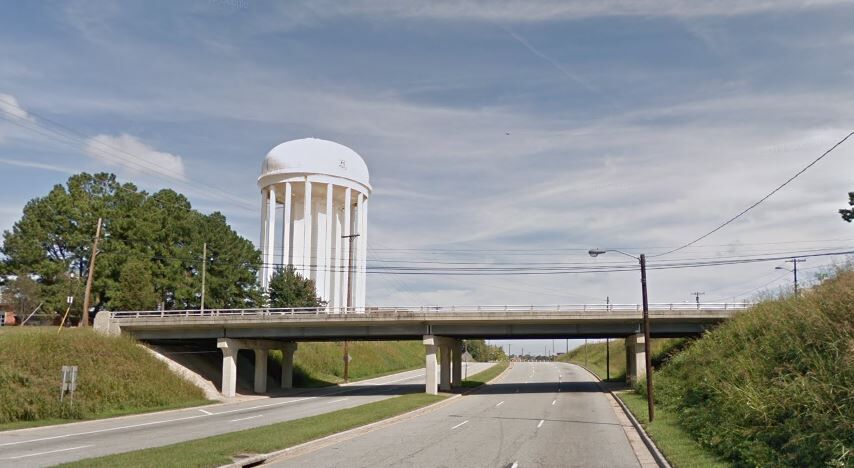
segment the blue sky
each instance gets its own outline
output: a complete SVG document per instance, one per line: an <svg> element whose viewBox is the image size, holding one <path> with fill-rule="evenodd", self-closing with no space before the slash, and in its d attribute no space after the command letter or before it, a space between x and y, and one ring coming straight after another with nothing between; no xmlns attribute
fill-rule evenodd
<svg viewBox="0 0 854 468"><path fill-rule="evenodd" d="M202 0L186 2L17 2L0 16L0 229L11 229L26 202L78 171L111 171L152 191L166 186L187 193L198 210L221 210L240 233L257 243L259 214L256 180L265 152L282 141L310 136L332 139L355 149L368 162L373 186L369 260L513 262L565 261L599 263L622 258L587 259L586 248L616 246L652 253L688 242L753 203L854 128L854 4L834 1L551 1L436 1L422 4L387 0L286 2L243 0ZM854 143L842 147L744 218L673 258L716 257L818 249L851 249L854 230L836 214L854 188ZM637 274L631 273L520 277L369 276L369 304L566 303L639 300ZM651 302L682 302L701 289L709 300L742 300L759 288L789 285L790 278L767 263L688 270L658 271L650 276ZM31 130L58 124L74 133L64 140ZM817 268L831 260L811 259L803 268Z"/></svg>

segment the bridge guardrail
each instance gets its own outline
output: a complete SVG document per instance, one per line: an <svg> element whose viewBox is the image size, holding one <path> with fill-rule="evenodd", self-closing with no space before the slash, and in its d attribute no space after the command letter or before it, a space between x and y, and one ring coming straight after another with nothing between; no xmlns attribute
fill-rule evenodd
<svg viewBox="0 0 854 468"><path fill-rule="evenodd" d="M641 313L642 304L561 304L557 305L467 305L402 307L398 306L383 307L375 306L359 308L354 307L328 308L262 308L240 309L207 309L203 311L198 309L138 311L109 311L111 319L157 317L163 318L172 317L258 316L292 316L297 317L331 315L414 312L425 313L495 313L532 311L592 313L634 312ZM742 303L659 303L648 304L651 314L673 311L734 311L747 309L754 304Z"/></svg>

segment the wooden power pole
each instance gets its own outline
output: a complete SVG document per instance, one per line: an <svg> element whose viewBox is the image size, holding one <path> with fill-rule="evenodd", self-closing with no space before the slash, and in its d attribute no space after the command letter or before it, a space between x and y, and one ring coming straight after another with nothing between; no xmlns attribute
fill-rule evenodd
<svg viewBox="0 0 854 468"><path fill-rule="evenodd" d="M102 218L99 218L98 221L90 259L90 262L84 296L81 326L85 327L89 325L89 312L91 296L91 289L93 281L97 251L100 235L102 223Z"/></svg>

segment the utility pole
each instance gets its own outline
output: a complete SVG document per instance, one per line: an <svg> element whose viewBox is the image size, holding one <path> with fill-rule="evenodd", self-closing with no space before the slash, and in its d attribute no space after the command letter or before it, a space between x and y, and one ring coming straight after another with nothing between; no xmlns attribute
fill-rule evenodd
<svg viewBox="0 0 854 468"><path fill-rule="evenodd" d="M641 274L642 290L643 312L644 346L645 356L647 397L648 409L648 421L651 423L654 419L654 405L653 382L653 369L651 363L651 356L650 329L646 269L646 261L645 254L640 254L639 259Z"/></svg>
<svg viewBox="0 0 854 468"><path fill-rule="evenodd" d="M698 311L700 308L700 303L699 296L704 295L705 295L705 292L702 292L699 291L691 293L691 295L695 296L696 304Z"/></svg>
<svg viewBox="0 0 854 468"><path fill-rule="evenodd" d="M89 311L91 295L91 290L95 268L96 258L102 223L102 218L98 218L96 232L91 254L86 286L84 296L82 317L81 326L86 327L89 325Z"/></svg>
<svg viewBox="0 0 854 468"><path fill-rule="evenodd" d="M201 304L200 311L202 314L204 313L205 295L206 266L206 242L203 245L203 254L202 275L201 298Z"/></svg>
<svg viewBox="0 0 854 468"><path fill-rule="evenodd" d="M794 293L796 297L799 295L799 288L797 272L797 264L807 260L800 258L793 258L784 262L789 263L793 263L794 287Z"/></svg>
<svg viewBox="0 0 854 468"><path fill-rule="evenodd" d="M352 279L354 271L353 270L353 242L360 234L351 234L349 235L343 235L342 238L349 239L348 277L347 292L347 297L345 313L352 308ZM349 352L349 343L346 339L343 344L344 378L345 383L349 383L349 363L350 359Z"/></svg>

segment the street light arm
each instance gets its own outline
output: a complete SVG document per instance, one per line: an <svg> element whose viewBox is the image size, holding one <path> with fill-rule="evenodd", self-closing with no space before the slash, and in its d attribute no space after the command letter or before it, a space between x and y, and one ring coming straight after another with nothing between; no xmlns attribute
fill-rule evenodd
<svg viewBox="0 0 854 468"><path fill-rule="evenodd" d="M639 257L617 249L590 249L588 252L591 257L596 257L599 255L604 254L608 252L616 252L632 258L639 261Z"/></svg>

